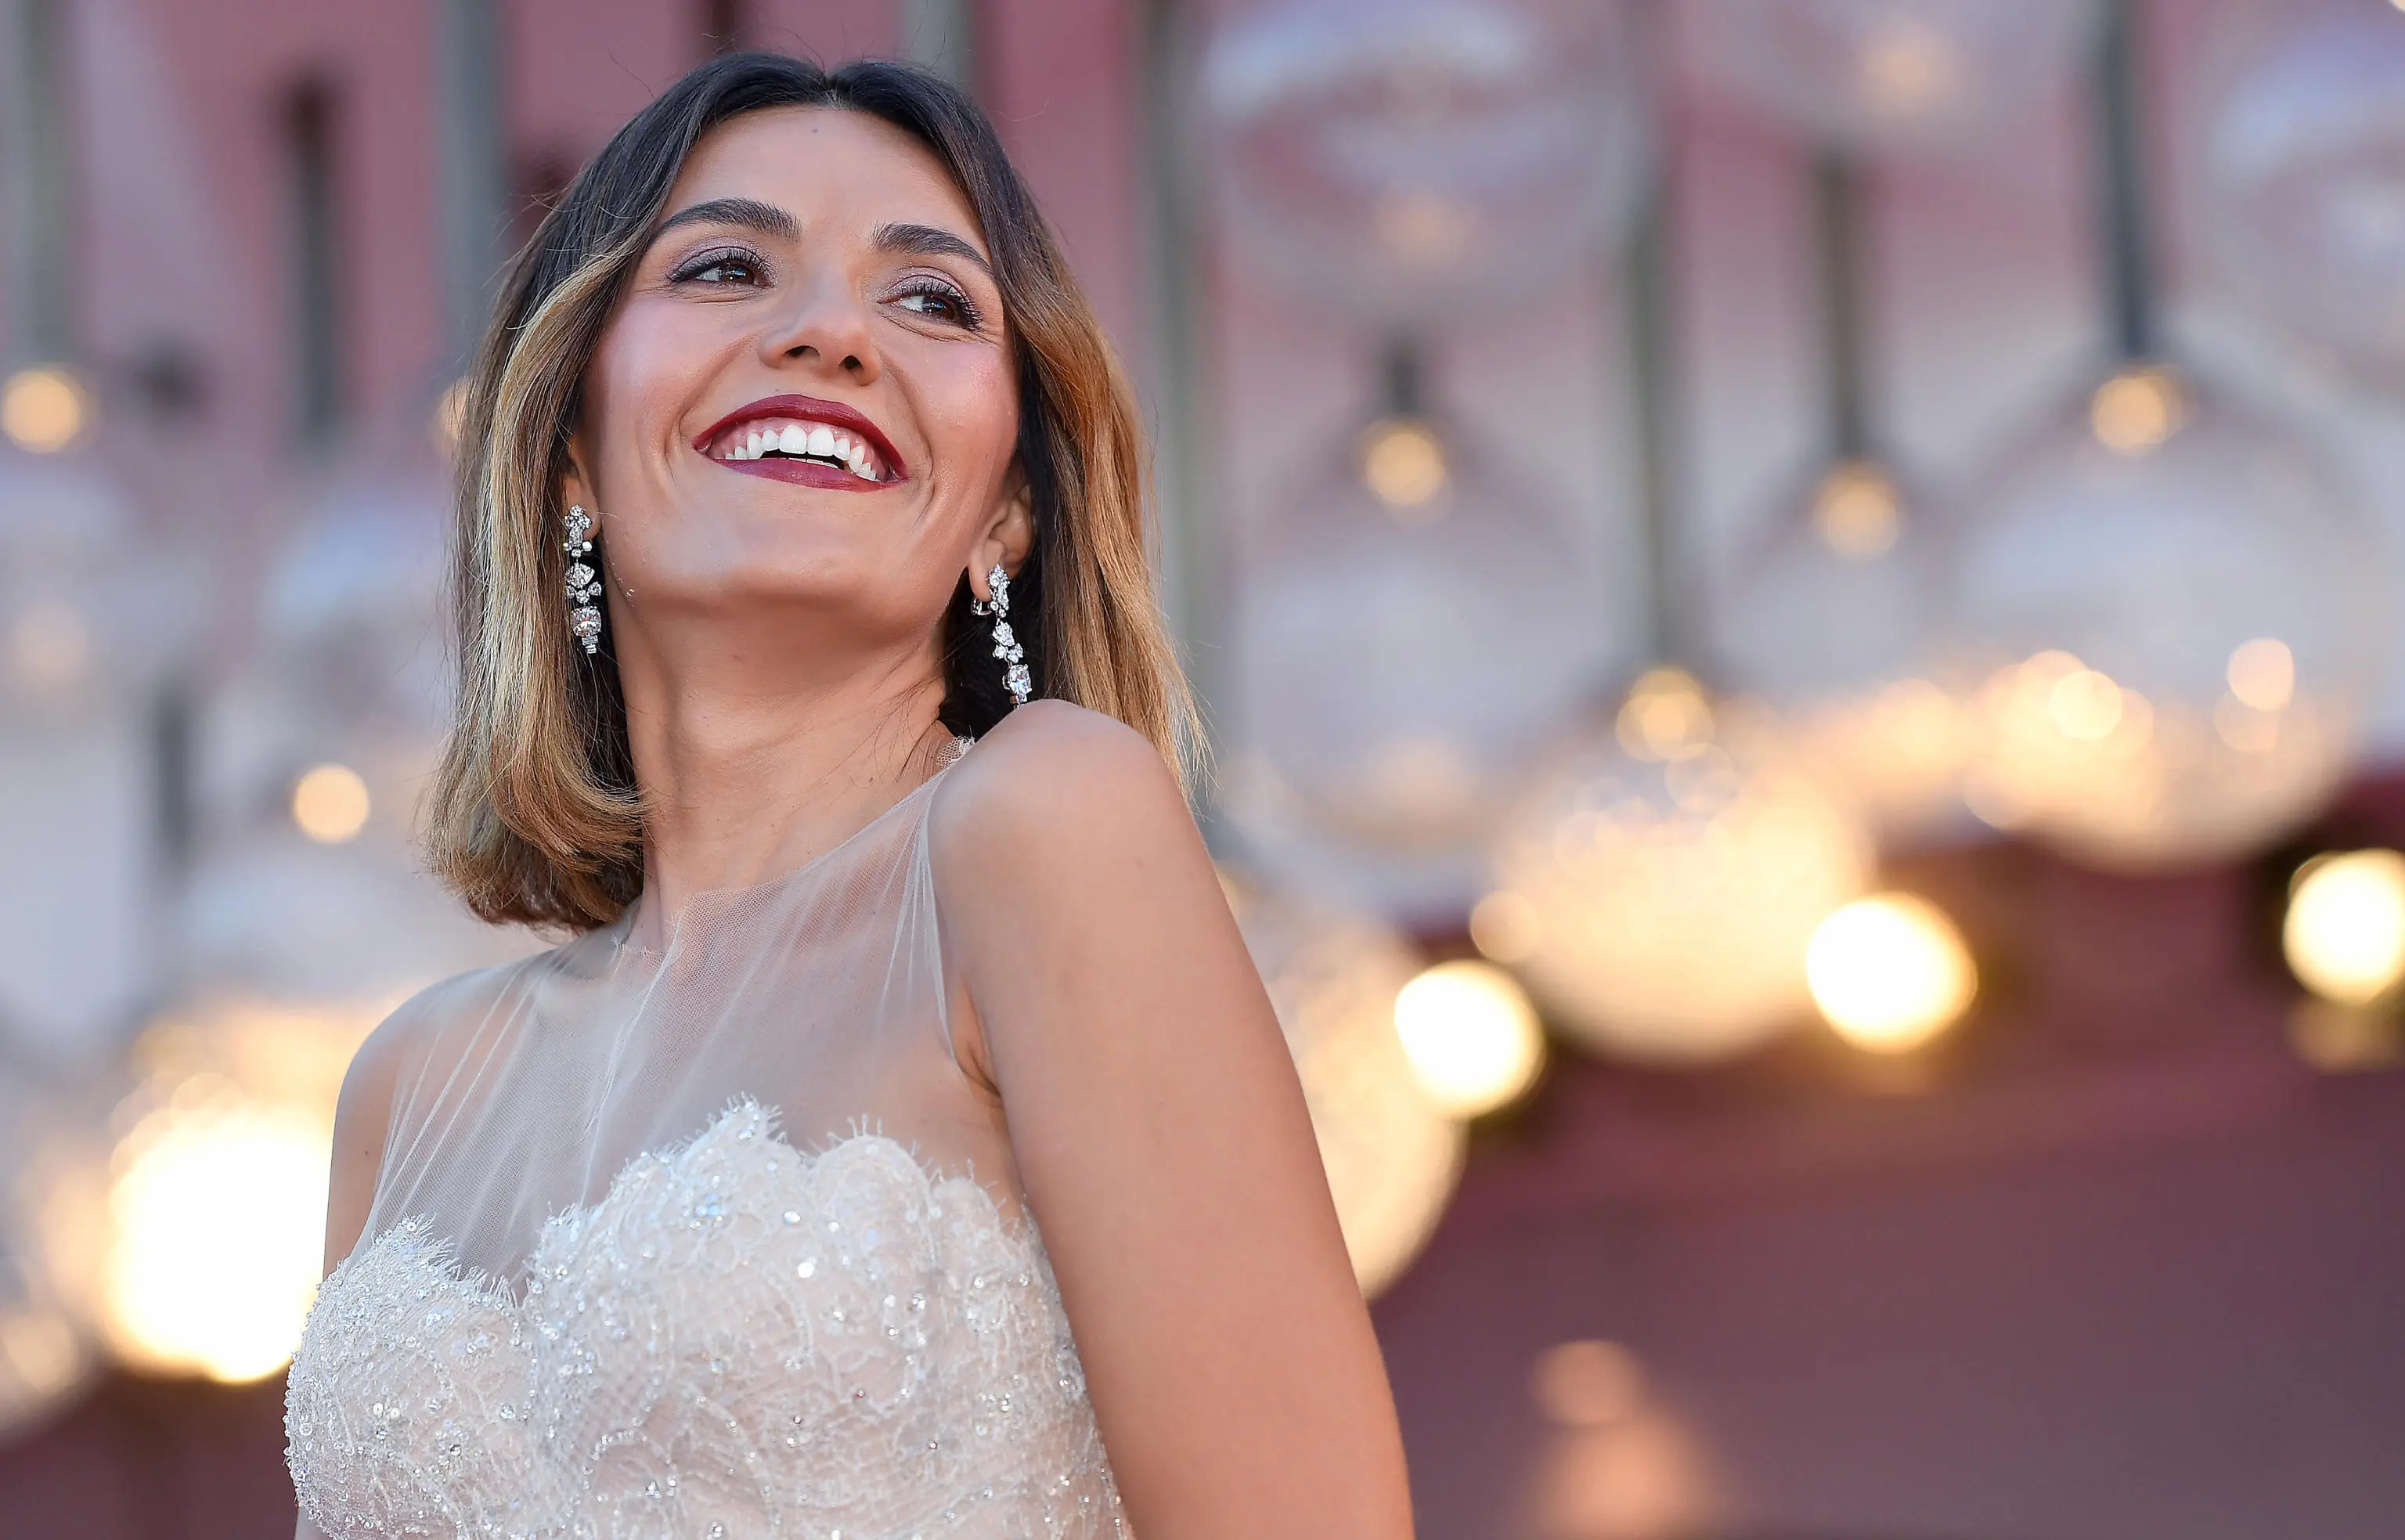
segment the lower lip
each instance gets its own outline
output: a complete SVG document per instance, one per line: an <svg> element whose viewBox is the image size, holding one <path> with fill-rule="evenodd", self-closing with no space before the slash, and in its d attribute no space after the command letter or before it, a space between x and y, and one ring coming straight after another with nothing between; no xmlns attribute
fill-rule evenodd
<svg viewBox="0 0 2405 1540"><path fill-rule="evenodd" d="M803 486L848 491L873 492L899 485L899 479L876 481L866 480L843 468L808 459L766 458L738 460L719 459L705 456L714 463L735 472Z"/></svg>

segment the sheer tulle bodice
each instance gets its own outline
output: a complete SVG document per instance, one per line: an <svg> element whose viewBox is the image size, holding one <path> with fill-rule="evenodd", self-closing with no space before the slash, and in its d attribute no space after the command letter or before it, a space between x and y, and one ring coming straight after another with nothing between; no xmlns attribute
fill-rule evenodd
<svg viewBox="0 0 2405 1540"><path fill-rule="evenodd" d="M1014 1194L1006 1140L951 1058L925 828L940 774L828 855L761 887L696 896L658 953L629 945L632 918L527 962L429 990L387 1026L400 1068L385 1159L364 1238L321 1288L287 1392L290 1462L303 1506L329 1534L905 1537L1108 1536L1124 1531L1070 1332L1039 1236Z"/></svg>

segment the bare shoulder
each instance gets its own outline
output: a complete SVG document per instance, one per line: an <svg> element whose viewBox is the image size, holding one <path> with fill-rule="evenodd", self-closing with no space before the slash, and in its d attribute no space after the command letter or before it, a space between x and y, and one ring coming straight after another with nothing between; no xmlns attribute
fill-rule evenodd
<svg viewBox="0 0 2405 1540"><path fill-rule="evenodd" d="M345 1073L337 1114L340 1120L365 1119L380 1126L387 1117L397 1085L424 1063L432 1043L447 1025L471 1013L480 1016L491 1010L506 992L512 981L538 958L527 958L457 975L421 989L396 1007L363 1038Z"/></svg>
<svg viewBox="0 0 2405 1540"><path fill-rule="evenodd" d="M1047 853L1048 864L1140 857L1147 851L1200 845L1199 835L1174 775L1149 740L1112 717L1068 702L1046 699L1019 708L993 728L947 777L930 813L934 852L940 866L963 873L996 868L1035 850Z"/></svg>

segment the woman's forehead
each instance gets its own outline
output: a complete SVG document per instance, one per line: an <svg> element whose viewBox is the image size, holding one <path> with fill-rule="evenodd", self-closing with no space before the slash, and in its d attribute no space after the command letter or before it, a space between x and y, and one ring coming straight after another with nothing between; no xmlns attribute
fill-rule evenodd
<svg viewBox="0 0 2405 1540"><path fill-rule="evenodd" d="M865 112L836 107L787 106L751 112L719 124L703 136L682 166L663 215L718 198L743 197L768 204L795 215L805 229L851 230L864 236L884 225L906 221L953 230L990 256L975 209L932 150L907 131Z"/></svg>

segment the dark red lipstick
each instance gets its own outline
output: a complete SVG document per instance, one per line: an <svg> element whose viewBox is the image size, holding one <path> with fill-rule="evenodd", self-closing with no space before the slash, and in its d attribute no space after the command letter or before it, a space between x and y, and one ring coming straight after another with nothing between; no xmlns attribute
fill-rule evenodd
<svg viewBox="0 0 2405 1540"><path fill-rule="evenodd" d="M908 480L907 468L884 433L865 414L840 403L798 394L781 394L755 400L721 419L694 440L696 451L730 470L801 485L858 491L876 490ZM850 435L865 445L876 458L879 477L866 480L846 467L817 460L769 455L755 459L729 459L715 451L753 423L777 419L804 421Z"/></svg>

